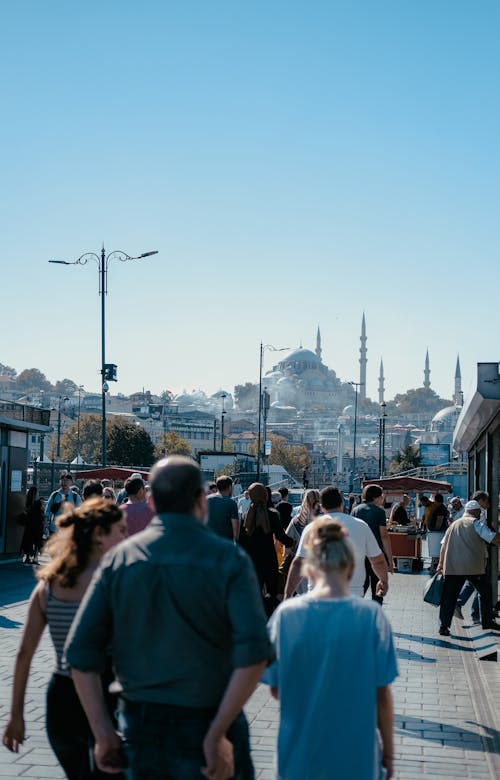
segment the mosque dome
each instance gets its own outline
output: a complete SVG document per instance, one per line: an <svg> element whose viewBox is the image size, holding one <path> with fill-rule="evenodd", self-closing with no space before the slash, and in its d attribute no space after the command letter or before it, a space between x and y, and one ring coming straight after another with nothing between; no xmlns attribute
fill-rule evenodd
<svg viewBox="0 0 500 780"><path fill-rule="evenodd" d="M460 414L462 406L453 405L442 409L438 412L436 414L431 421L431 425L435 423L442 425L454 425Z"/></svg>
<svg viewBox="0 0 500 780"><path fill-rule="evenodd" d="M320 359L315 353L310 350L304 348L300 348L291 352L282 362L286 364L293 363L313 363L316 365L321 363Z"/></svg>
<svg viewBox="0 0 500 780"><path fill-rule="evenodd" d="M353 416L354 414L354 406L352 405L348 405L343 409L342 414L342 416Z"/></svg>

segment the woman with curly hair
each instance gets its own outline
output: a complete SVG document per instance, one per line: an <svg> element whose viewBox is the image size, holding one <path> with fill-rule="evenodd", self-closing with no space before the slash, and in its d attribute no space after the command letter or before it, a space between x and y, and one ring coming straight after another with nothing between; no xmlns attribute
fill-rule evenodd
<svg viewBox="0 0 500 780"><path fill-rule="evenodd" d="M314 587L309 593L283 602L269 621L269 630L277 660L265 671L263 679L271 688L273 695L280 700L280 722L278 740L278 777L282 780L318 780L322 778L375 780L393 777L393 725L391 683L397 674L397 664L390 625L378 603L349 595L349 583L354 570L354 551L342 524L330 518L314 520L306 544L305 574L313 581ZM377 734L378 727L383 748L380 755ZM321 727L328 723L327 733Z"/></svg>
<svg viewBox="0 0 500 780"><path fill-rule="evenodd" d="M120 509L114 504L101 498L92 498L76 509L68 504L66 512L55 521L60 531L52 536L45 548L52 560L36 574L40 581L33 590L30 600L27 619L16 659L10 717L3 735L3 744L10 750L16 753L25 739L24 702L31 662L45 628L48 625L56 656L56 665L47 690L46 727L50 744L69 780L83 780L108 777L90 766L89 747L91 732L63 656L64 643L79 605L102 556L127 536L127 526Z"/></svg>

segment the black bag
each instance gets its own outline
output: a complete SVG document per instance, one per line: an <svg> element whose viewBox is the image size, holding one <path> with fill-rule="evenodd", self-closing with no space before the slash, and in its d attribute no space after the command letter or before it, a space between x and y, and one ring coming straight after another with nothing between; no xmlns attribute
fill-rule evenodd
<svg viewBox="0 0 500 780"><path fill-rule="evenodd" d="M425 587L423 593L423 601L434 606L440 606L442 598L443 586L444 581L441 573L436 573L434 576L430 578Z"/></svg>

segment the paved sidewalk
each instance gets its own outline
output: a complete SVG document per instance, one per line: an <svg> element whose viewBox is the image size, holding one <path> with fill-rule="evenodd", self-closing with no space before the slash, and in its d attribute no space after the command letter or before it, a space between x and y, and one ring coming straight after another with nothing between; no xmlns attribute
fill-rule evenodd
<svg viewBox="0 0 500 780"><path fill-rule="evenodd" d="M437 610L423 603L421 594L427 575L396 574L391 581L391 590L384 607L392 623L397 645L400 675L393 687L395 702L396 777L408 780L419 777L489 780L500 778L500 664L489 661L478 661L471 646L470 636L455 619L449 639L437 636ZM26 698L26 719L29 738L20 753L14 756L0 746L0 780L20 777L60 779L65 778L47 743L44 729L45 687L53 664L53 651L46 631L34 660ZM27 599L34 583L31 567L18 564L0 565L0 722L3 728L9 710L12 668L27 608ZM248 704L247 712L251 725L253 753L258 780L271 780L274 776L275 743L278 723L278 704L270 697L267 686L260 686ZM489 636L485 636L484 642L496 642Z"/></svg>

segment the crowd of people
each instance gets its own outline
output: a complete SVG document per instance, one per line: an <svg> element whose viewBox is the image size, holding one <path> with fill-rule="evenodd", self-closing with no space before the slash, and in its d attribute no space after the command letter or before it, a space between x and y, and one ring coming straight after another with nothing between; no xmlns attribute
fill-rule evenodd
<svg viewBox="0 0 500 780"><path fill-rule="evenodd" d="M254 777L244 705L261 680L281 702L276 775L283 780L366 780L393 777L393 738L391 684L398 672L391 627L381 607L394 569L382 488L369 484L350 514L338 488L305 489L301 505L294 511L285 486L274 492L257 481L233 498L233 479L223 475L205 488L198 465L187 457L172 456L154 465L147 485L139 472L131 475L117 495L109 481L88 480L79 495L66 471L45 506L45 520L50 532L46 550L50 561L39 569L15 666L11 710L2 741L7 748L16 752L25 740L24 701L31 660L47 625L57 660L47 693L46 725L50 744L69 780L86 780L112 774L134 780L250 779ZM484 571L484 552L488 543L500 544L500 536L489 529L484 516L487 494L467 502L461 517L452 518L440 496L422 500L427 536L440 535L435 569L445 574L440 633L446 635L465 588L478 589L482 625L493 627L493 609ZM25 527L22 550L34 561L42 545L43 509L32 488L25 509L37 516L36 534ZM408 501L405 496L391 514L391 522L406 525ZM328 722L328 740L317 724Z"/></svg>

